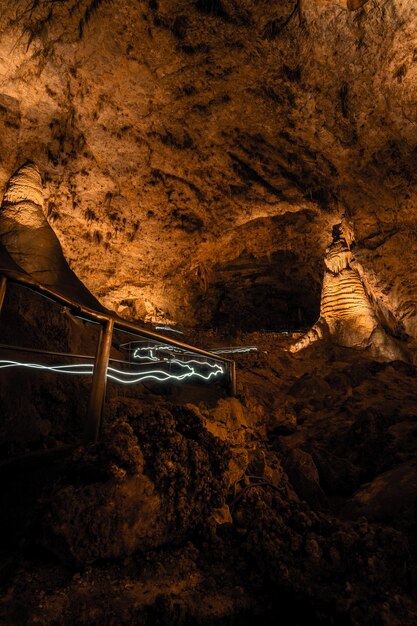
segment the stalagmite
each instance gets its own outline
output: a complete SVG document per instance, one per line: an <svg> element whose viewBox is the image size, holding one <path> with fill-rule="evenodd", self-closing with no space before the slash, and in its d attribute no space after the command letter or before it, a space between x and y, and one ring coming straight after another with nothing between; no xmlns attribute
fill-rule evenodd
<svg viewBox="0 0 417 626"><path fill-rule="evenodd" d="M44 197L41 177L37 166L31 162L27 162L18 169L8 182L0 210L0 243L5 249L16 264L40 283L84 304L97 309L102 307L69 267L64 257L59 241L44 215L42 208Z"/></svg>
<svg viewBox="0 0 417 626"><path fill-rule="evenodd" d="M298 341L290 347L290 352L297 352L310 345L320 339L329 339L334 343L346 347L367 348L372 355L382 357L388 360L405 360L405 353L393 338L387 335L381 326L358 272L354 267L353 256L350 246L353 234L340 224L333 228L333 243L326 249L325 260L325 270L322 289L320 317L314 326Z"/></svg>

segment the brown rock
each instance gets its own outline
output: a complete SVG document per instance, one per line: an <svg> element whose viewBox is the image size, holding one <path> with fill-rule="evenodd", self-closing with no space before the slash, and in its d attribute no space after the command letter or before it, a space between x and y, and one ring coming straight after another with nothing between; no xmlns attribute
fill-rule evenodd
<svg viewBox="0 0 417 626"><path fill-rule="evenodd" d="M364 516L373 521L384 522L392 522L396 520L401 520L407 524L415 524L415 504L417 500L417 486L416 481L417 461L413 460L402 464L377 476L374 480L362 486L345 506L343 512L348 518Z"/></svg>
<svg viewBox="0 0 417 626"><path fill-rule="evenodd" d="M151 481L144 474L127 478L122 482L110 482L106 484L94 484L79 488L68 486L55 493L50 512L45 522L42 543L65 562L79 566L91 563L100 558L120 558L139 550L144 551L158 546L165 542L169 536L169 525L164 513L163 504Z"/></svg>
<svg viewBox="0 0 417 626"><path fill-rule="evenodd" d="M305 500L314 508L319 508L327 505L327 500L320 486L319 475L311 455L300 449L292 449L284 461L284 468L299 497Z"/></svg>

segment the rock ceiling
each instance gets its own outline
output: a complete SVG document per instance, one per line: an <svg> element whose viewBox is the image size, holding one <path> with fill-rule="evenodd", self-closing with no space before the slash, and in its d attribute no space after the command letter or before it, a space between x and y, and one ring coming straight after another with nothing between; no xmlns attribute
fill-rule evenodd
<svg viewBox="0 0 417 626"><path fill-rule="evenodd" d="M0 75L0 183L3 189L14 170L28 159L34 160L43 174L46 198L44 213L58 236L70 266L104 305L126 315L187 323L211 323L221 309L225 293L242 280L249 297L277 289L292 301L305 299L318 309L324 250L331 239L331 228L346 213L354 236L353 252L364 283L391 327L416 337L417 274L414 261L417 244L416 180L417 132L417 11L414 0L370 0L357 10L349 10L343 0L159 0L120 0L22 0L12 3L1 0ZM259 302L259 329L273 313L274 300Z"/></svg>

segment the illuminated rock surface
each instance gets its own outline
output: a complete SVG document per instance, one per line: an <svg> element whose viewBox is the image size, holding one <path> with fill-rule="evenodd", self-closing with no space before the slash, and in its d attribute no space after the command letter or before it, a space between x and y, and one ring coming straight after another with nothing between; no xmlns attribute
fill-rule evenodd
<svg viewBox="0 0 417 626"><path fill-rule="evenodd" d="M3 198L0 210L0 244L19 267L39 282L77 301L94 308L103 308L70 269L63 255L60 243L43 213L44 196L41 177L38 169L35 164L28 162L18 169L8 183Z"/></svg>
<svg viewBox="0 0 417 626"><path fill-rule="evenodd" d="M417 7L408 0L398 0L378 6L373 1L351 12L343 0L271 3L266 1L143 2L123 1L116 12L111 2L64 1L35 3L31 12L24 1L5 6L1 16L1 147L0 182L4 187L14 170L27 159L35 160L46 182L45 214L58 236L70 266L101 302L127 316L191 323L231 320L234 299L226 296L240 274L251 284L264 310L278 311L277 302L289 302L296 322L305 284L314 286L309 295L317 310L324 252L329 230L346 211L351 218L358 249L354 253L362 265L368 286L393 328L416 337L415 215L416 73L413 59ZM312 220L301 233L296 222L286 230L285 222L308 208ZM293 290L283 291L279 281L296 267L301 275ZM267 286L256 271L259 261L274 278ZM247 288L249 299L237 293L238 309L251 306L253 291ZM259 322L284 326L284 314L272 320L269 312ZM301 310L303 326L312 325L307 312ZM276 229L275 216L286 216ZM303 268L307 260L312 281Z"/></svg>
<svg viewBox="0 0 417 626"><path fill-rule="evenodd" d="M293 352L297 352L302 349L321 339L329 339L341 346L368 349L371 355L383 357L388 360L405 359L405 353L392 337L388 336L381 326L376 314L375 307L371 302L359 274L354 265L354 259L340 224L334 228L333 242L326 250L324 261L326 268L324 273L322 291L320 317L312 329L289 349Z"/></svg>

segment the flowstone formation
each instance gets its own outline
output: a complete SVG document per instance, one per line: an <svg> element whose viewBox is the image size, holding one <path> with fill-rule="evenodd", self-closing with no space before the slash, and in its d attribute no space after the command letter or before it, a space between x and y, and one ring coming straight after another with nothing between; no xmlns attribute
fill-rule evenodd
<svg viewBox="0 0 417 626"><path fill-rule="evenodd" d="M329 339L340 346L367 349L371 355L384 358L388 360L406 360L405 353L392 337L388 336L381 326L373 305L366 291L358 271L354 266L354 258L351 250L352 236L348 229L340 223L333 227L333 240L331 244L326 250L324 262L325 266L322 289L320 316L315 325L298 341L290 347L290 352L297 352L317 341L323 339Z"/></svg>
<svg viewBox="0 0 417 626"><path fill-rule="evenodd" d="M72 271L65 259L58 239L46 218L42 209L44 197L41 175L36 165L29 160L15 172L8 182L1 206L0 213L0 243L19 267L40 283L96 309L102 307Z"/></svg>

